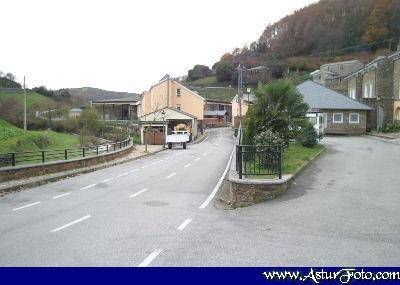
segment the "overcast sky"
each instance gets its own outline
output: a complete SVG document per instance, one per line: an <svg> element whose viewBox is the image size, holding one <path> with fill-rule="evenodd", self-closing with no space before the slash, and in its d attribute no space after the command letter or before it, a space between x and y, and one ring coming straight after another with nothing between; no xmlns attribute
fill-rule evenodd
<svg viewBox="0 0 400 285"><path fill-rule="evenodd" d="M314 0L248 0L244 1L226 0L163 0L124 1L120 0L105 1L73 0L11 0L0 0L1 18L0 71L15 73L19 82L26 74L28 87L43 85L53 89L88 86L117 91L141 92L146 90L166 73L175 76L182 76L195 64L205 64L210 66L225 53L258 39L267 24L272 23L291 12L316 1Z"/></svg>

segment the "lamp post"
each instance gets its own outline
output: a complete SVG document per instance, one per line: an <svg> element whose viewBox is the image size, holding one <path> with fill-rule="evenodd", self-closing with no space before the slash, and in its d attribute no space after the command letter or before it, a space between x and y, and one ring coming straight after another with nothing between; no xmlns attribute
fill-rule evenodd
<svg viewBox="0 0 400 285"><path fill-rule="evenodd" d="M163 123L163 131L164 135L163 140L163 148L165 148L166 133L165 118L165 110L162 110L161 114Z"/></svg>

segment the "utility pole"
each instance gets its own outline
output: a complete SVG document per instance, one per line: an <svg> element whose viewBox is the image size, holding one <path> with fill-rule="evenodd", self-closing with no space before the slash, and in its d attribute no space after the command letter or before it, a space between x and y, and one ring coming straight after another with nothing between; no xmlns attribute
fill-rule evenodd
<svg viewBox="0 0 400 285"><path fill-rule="evenodd" d="M24 78L23 86L24 92L24 129L26 132L27 128L26 112L27 106L26 90L25 83L25 75Z"/></svg>
<svg viewBox="0 0 400 285"><path fill-rule="evenodd" d="M239 63L237 70L238 68L238 90L239 114L239 126L241 129L242 125L242 95L243 79L242 68L240 64Z"/></svg>

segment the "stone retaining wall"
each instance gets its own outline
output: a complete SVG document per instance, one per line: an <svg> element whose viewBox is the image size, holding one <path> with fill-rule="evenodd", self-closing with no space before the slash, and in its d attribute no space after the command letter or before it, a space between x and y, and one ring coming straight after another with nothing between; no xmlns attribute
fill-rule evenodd
<svg viewBox="0 0 400 285"><path fill-rule="evenodd" d="M80 158L70 160L62 161L56 161L43 164L33 165L28 165L17 167L8 167L0 169L0 182L20 179L53 173L65 171L94 165L103 163L123 156L130 152L134 149L134 145L132 144L125 148L111 153L107 153L92 157Z"/></svg>

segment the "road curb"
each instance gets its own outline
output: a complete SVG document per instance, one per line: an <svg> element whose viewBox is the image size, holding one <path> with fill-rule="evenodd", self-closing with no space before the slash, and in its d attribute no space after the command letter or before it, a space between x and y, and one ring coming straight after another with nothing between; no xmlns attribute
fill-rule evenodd
<svg viewBox="0 0 400 285"><path fill-rule="evenodd" d="M47 184L48 183L54 182L68 178L77 176L81 174L84 174L111 167L121 164L133 161L154 155L155 154L165 150L166 149L162 149L154 152L145 154L132 158L124 160L111 162L105 164L101 164L93 167L79 169L73 170L69 173L64 173L57 175L55 173L54 177L50 177L46 178L19 184L4 188L0 188L0 197L13 192L18 192L27 189Z"/></svg>

